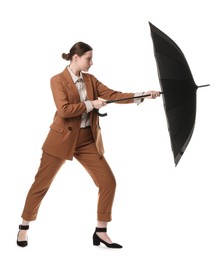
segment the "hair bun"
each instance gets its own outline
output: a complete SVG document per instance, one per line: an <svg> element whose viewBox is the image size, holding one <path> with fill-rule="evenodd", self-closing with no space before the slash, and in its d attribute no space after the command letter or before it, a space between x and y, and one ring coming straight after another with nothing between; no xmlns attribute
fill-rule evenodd
<svg viewBox="0 0 222 260"><path fill-rule="evenodd" d="M62 53L62 58L66 60L70 60L70 53L66 54L67 53Z"/></svg>

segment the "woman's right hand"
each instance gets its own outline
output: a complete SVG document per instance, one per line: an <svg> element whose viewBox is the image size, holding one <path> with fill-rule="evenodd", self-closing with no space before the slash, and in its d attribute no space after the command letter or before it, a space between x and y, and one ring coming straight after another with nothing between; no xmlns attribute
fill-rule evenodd
<svg viewBox="0 0 222 260"><path fill-rule="evenodd" d="M92 105L95 109L99 109L107 105L105 101L99 100L95 100L91 101Z"/></svg>

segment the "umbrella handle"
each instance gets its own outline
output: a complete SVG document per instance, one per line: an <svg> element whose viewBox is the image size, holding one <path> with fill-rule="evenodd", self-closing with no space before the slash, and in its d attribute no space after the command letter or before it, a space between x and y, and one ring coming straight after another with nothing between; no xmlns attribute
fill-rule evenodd
<svg viewBox="0 0 222 260"><path fill-rule="evenodd" d="M101 117L104 117L108 115L107 113L103 113L103 114L99 112L99 109L95 109L96 114Z"/></svg>

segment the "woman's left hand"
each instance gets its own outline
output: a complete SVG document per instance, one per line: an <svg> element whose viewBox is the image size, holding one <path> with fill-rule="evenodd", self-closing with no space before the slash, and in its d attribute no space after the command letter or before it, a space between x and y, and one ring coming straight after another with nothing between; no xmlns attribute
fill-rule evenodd
<svg viewBox="0 0 222 260"><path fill-rule="evenodd" d="M160 94L160 91L148 91L143 94L145 95L151 95L145 98L149 99L155 99L155 98L160 96L161 92Z"/></svg>

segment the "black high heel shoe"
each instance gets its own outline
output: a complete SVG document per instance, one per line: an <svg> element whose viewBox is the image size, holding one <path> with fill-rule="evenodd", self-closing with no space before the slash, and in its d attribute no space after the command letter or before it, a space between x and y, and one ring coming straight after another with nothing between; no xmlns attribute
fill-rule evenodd
<svg viewBox="0 0 222 260"><path fill-rule="evenodd" d="M96 229L93 235L93 245L95 246L99 246L101 242L102 243L104 244L109 248L122 248L122 246L116 243L108 243L100 238L96 233L99 232L107 232L107 228L100 228L96 227Z"/></svg>
<svg viewBox="0 0 222 260"><path fill-rule="evenodd" d="M20 230L28 230L29 229L29 225L19 225L19 231L17 237L17 245L21 247L26 247L28 245L28 241L27 240L19 241L18 242L18 238Z"/></svg>

